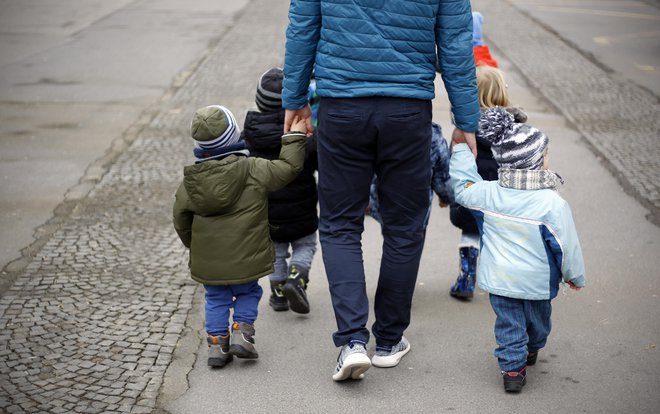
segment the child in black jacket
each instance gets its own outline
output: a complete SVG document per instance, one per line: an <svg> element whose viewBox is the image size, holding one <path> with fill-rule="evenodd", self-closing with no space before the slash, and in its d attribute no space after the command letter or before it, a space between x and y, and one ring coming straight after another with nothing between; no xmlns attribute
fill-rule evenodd
<svg viewBox="0 0 660 414"><path fill-rule="evenodd" d="M284 311L290 309L298 313L308 313L310 308L306 293L310 269L317 245L318 214L317 209L317 188L314 173L317 168L316 144L314 139L310 139L307 144L306 158L302 172L289 184L281 190L268 194L270 234L275 246L275 272L269 275L271 290L269 304L276 311ZM252 156L270 159L278 159L284 123L284 113L281 100L283 73L280 68L272 68L263 74L259 80L255 99L258 111L248 111L244 123L243 134Z"/></svg>

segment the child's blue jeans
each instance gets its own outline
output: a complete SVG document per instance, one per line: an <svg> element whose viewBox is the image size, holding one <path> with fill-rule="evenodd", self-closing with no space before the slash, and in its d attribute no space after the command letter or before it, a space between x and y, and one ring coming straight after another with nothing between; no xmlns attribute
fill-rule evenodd
<svg viewBox="0 0 660 414"><path fill-rule="evenodd" d="M258 305L263 293L263 291L257 280L249 283L230 285L204 285L206 292L205 296L206 300L205 309L205 326L208 335L215 336L219 335L224 336L228 334L230 308L234 307L233 321L254 324L257 318L258 312Z"/></svg>
<svg viewBox="0 0 660 414"><path fill-rule="evenodd" d="M512 298L490 294L490 300L492 307L496 314L495 335L498 346L494 353L497 358L501 370L509 372L522 370L526 365L527 352L536 352L545 346L549 334L551 330L551 300L528 300Z"/></svg>

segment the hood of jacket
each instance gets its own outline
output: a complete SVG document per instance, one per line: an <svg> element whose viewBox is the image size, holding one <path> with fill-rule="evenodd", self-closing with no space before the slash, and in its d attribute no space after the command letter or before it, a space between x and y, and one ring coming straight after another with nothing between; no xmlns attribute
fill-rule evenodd
<svg viewBox="0 0 660 414"><path fill-rule="evenodd" d="M245 119L243 132L244 137L250 148L259 152L272 152L279 153L283 131L284 121L284 110L276 112L269 112L265 113L253 111L248 112Z"/></svg>
<svg viewBox="0 0 660 414"><path fill-rule="evenodd" d="M244 156L231 155L221 160L213 160L184 167L184 178L183 183L196 214L203 216L208 216L221 214L226 211L237 202L243 192L249 169L249 164Z"/></svg>

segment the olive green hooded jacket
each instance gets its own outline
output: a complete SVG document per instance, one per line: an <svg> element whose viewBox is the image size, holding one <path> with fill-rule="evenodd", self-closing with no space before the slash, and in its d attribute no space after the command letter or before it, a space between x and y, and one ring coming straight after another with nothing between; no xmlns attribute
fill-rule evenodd
<svg viewBox="0 0 660 414"><path fill-rule="evenodd" d="M304 164L305 146L305 135L298 133L283 135L281 152L278 161L234 155L230 155L220 160L212 160L184 167L184 178L176 193L173 214L174 227L184 245L190 249L189 265L193 279L203 284L216 285L226 285L250 282L273 272L274 250L269 234L268 211L268 193L283 188L300 172Z"/></svg>

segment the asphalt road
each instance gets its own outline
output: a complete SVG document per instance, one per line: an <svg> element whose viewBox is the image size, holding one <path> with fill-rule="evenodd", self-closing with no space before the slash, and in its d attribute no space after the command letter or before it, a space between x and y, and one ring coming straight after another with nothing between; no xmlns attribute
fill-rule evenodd
<svg viewBox="0 0 660 414"><path fill-rule="evenodd" d="M559 36L583 52L601 65L651 91L660 98L660 1L622 0L512 0L511 2L541 24L551 29ZM486 35L488 29L486 22Z"/></svg>
<svg viewBox="0 0 660 414"><path fill-rule="evenodd" d="M101 159L132 125L141 123L140 116L175 84L185 79L196 62L205 56L209 48L233 22L232 17L245 6L247 0L229 1L200 0L193 3L179 0L156 1L122 0L111 2L96 0L81 2L67 0L55 2L0 0L0 148L0 269L20 255L20 250L32 243L35 230L53 216L55 208L65 200L83 197L90 185L76 186L85 174L92 184L103 174L105 159ZM11 270L18 270L24 263L20 260Z"/></svg>

